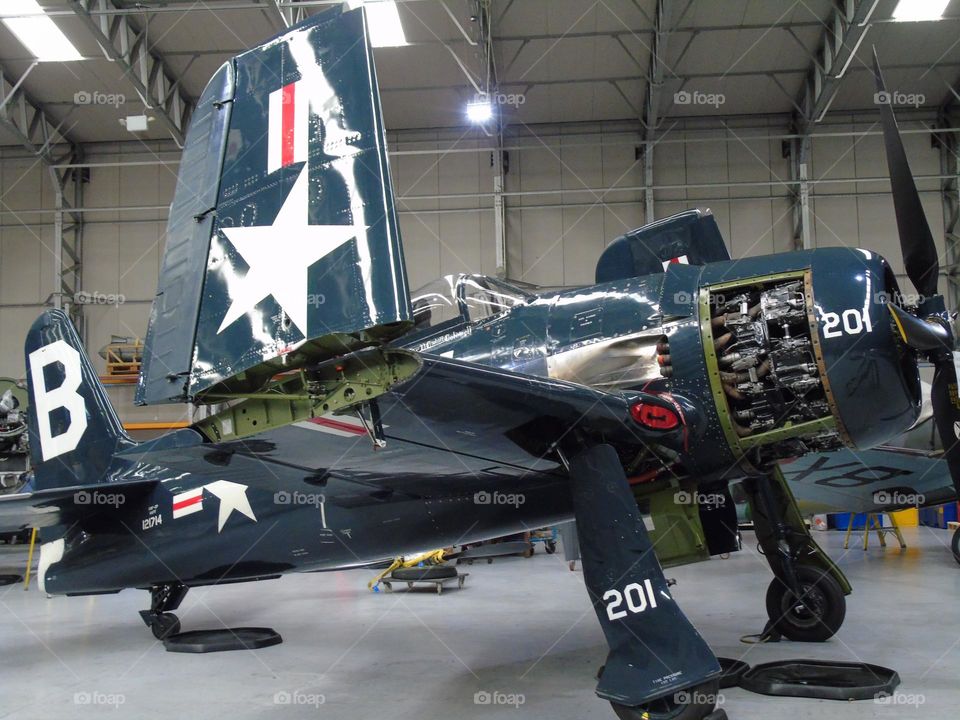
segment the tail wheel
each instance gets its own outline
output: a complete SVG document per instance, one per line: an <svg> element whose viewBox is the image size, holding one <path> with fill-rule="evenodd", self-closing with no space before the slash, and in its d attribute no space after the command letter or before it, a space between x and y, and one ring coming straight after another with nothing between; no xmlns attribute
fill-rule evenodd
<svg viewBox="0 0 960 720"><path fill-rule="evenodd" d="M180 622L176 615L168 612L158 614L151 622L150 628L154 636L159 640L163 640L171 636L179 633L181 627Z"/></svg>
<svg viewBox="0 0 960 720"><path fill-rule="evenodd" d="M714 712L719 693L719 680L712 680L696 686L678 691L670 695L640 706L627 706L611 703L614 711L620 720L701 720Z"/></svg>
<svg viewBox="0 0 960 720"><path fill-rule="evenodd" d="M953 534L951 547L954 557L959 564L960 562L960 527Z"/></svg>
<svg viewBox="0 0 960 720"><path fill-rule="evenodd" d="M802 597L797 598L781 578L774 578L767 590L766 607L770 621L783 636L791 640L802 642L823 642L833 636L839 629L845 617L846 605L845 597L841 587L829 573L809 565L799 565L794 568Z"/></svg>

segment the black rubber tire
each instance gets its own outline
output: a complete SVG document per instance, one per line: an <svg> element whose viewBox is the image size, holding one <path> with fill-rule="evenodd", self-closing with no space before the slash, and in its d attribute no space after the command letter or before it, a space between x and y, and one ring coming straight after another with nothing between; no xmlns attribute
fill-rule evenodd
<svg viewBox="0 0 960 720"><path fill-rule="evenodd" d="M769 618L778 632L790 640L801 642L824 642L836 633L844 621L846 609L845 597L841 587L829 573L819 568L808 565L797 565L795 569L803 600L803 607L795 603L793 594L782 580L775 578L769 585L766 597L766 606Z"/></svg>
<svg viewBox="0 0 960 720"><path fill-rule="evenodd" d="M458 573L456 568L452 566L440 565L433 566L406 568L398 568L392 572L391 578L402 581L411 581L439 579L456 577Z"/></svg>
<svg viewBox="0 0 960 720"><path fill-rule="evenodd" d="M951 549L954 557L957 562L960 563L960 528L958 528L954 533L952 537Z"/></svg>
<svg viewBox="0 0 960 720"><path fill-rule="evenodd" d="M171 636L179 633L181 627L180 622L176 615L172 613L160 613L151 623L150 628L155 638L159 640L163 640Z"/></svg>
<svg viewBox="0 0 960 720"><path fill-rule="evenodd" d="M554 554L557 549L557 545L555 541L551 540L547 540L544 544L544 547L547 554Z"/></svg>
<svg viewBox="0 0 960 720"><path fill-rule="evenodd" d="M714 711L719 692L719 680L711 680L694 687L681 690L645 705L630 707L611 702L612 707L619 720L702 720ZM690 702L677 702L677 698L685 695Z"/></svg>

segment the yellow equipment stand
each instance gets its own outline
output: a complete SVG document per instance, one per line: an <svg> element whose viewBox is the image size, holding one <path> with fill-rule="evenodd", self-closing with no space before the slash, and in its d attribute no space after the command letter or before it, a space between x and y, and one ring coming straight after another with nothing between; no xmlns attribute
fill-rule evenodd
<svg viewBox="0 0 960 720"><path fill-rule="evenodd" d="M29 589L30 577L32 566L32 560L38 531L37 528L33 528L31 534L26 570L24 577L24 589L25 591Z"/></svg>
<svg viewBox="0 0 960 720"><path fill-rule="evenodd" d="M869 538L871 530L875 530L877 534L881 547L886 547L885 535L888 533L895 535L899 543L901 549L906 549L906 545L903 539L902 534L896 520L892 515L887 515L889 516L892 527L888 528L883 527L882 517L883 513L868 513L862 533L862 538L863 550L867 552ZM847 529L844 544L844 549L849 549L849 544L854 524L852 515Z"/></svg>

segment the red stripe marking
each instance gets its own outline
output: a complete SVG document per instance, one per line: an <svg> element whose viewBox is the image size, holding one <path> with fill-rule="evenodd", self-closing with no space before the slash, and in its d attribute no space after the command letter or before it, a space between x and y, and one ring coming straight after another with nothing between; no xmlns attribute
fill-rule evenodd
<svg viewBox="0 0 960 720"><path fill-rule="evenodd" d="M327 418L311 418L309 422L342 431L358 435L365 435L367 434L365 429L348 423Z"/></svg>
<svg viewBox="0 0 960 720"><path fill-rule="evenodd" d="M202 492L195 496L187 499L176 502L173 505L173 510L183 509L184 507L188 507L200 503L202 500Z"/></svg>
<svg viewBox="0 0 960 720"><path fill-rule="evenodd" d="M295 124L294 114L295 104L295 84L292 83L282 88L282 133L281 156L281 166L284 167L294 162L294 146Z"/></svg>

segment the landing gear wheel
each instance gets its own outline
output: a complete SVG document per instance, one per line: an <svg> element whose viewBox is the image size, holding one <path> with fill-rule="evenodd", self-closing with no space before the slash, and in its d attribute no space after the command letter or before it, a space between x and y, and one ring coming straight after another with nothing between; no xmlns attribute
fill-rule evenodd
<svg viewBox="0 0 960 720"><path fill-rule="evenodd" d="M166 612L157 615L153 618L150 624L150 628L155 638L162 640L179 633L181 627L180 622L176 615L172 613Z"/></svg>
<svg viewBox="0 0 960 720"><path fill-rule="evenodd" d="M620 720L701 720L714 713L719 690L719 680L712 680L693 687L684 689L644 705L630 707L611 702L614 711Z"/></svg>
<svg viewBox="0 0 960 720"><path fill-rule="evenodd" d="M800 642L824 642L838 631L844 620L846 608L844 595L840 586L829 573L809 565L796 565L795 571L801 594L799 601L783 580L776 578L771 582L766 595L766 607L771 623L787 639Z"/></svg>
<svg viewBox="0 0 960 720"><path fill-rule="evenodd" d="M960 529L957 529L953 534L951 547L953 555L957 562L960 563Z"/></svg>
<svg viewBox="0 0 960 720"><path fill-rule="evenodd" d="M179 607L188 590L187 586L174 582L155 585L150 587L151 603L149 610L144 610L139 613L142 619L157 639L163 640L180 632L180 623L176 615L172 612Z"/></svg>
<svg viewBox="0 0 960 720"><path fill-rule="evenodd" d="M545 552L548 554L553 554L556 552L557 546L556 542L552 540L549 540L544 543Z"/></svg>

